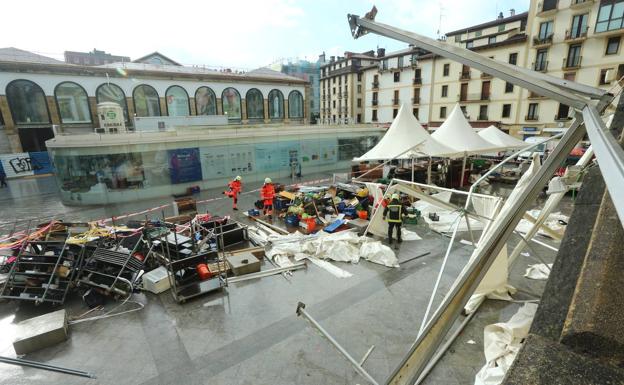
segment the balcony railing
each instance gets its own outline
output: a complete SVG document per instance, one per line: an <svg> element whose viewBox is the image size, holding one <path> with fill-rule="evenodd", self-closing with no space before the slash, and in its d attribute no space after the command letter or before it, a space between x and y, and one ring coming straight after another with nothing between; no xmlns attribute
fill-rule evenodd
<svg viewBox="0 0 624 385"><path fill-rule="evenodd" d="M377 106L378 104L378 100L372 100L372 104L373 106Z"/></svg>
<svg viewBox="0 0 624 385"><path fill-rule="evenodd" d="M570 7L573 8L582 8L582 7L590 5L594 3L594 0L572 0L571 3Z"/></svg>
<svg viewBox="0 0 624 385"><path fill-rule="evenodd" d="M422 78L413 78L413 83L414 85L418 85L422 84Z"/></svg>
<svg viewBox="0 0 624 385"><path fill-rule="evenodd" d="M554 35L552 33L544 37L535 36L533 39L533 46L544 46L552 44Z"/></svg>
<svg viewBox="0 0 624 385"><path fill-rule="evenodd" d="M491 75L487 73L481 73L481 78L483 79L487 79L492 78L492 75Z"/></svg>
<svg viewBox="0 0 624 385"><path fill-rule="evenodd" d="M534 115L529 115L525 116L525 121L537 121L539 119L538 115L532 114Z"/></svg>
<svg viewBox="0 0 624 385"><path fill-rule="evenodd" d="M489 101L490 99L490 94L488 93L472 93L470 94L462 94L458 95L458 101L463 102L470 102L485 101Z"/></svg>
<svg viewBox="0 0 624 385"><path fill-rule="evenodd" d="M459 79L462 80L469 80L471 78L471 74L470 71L461 71L459 74Z"/></svg>
<svg viewBox="0 0 624 385"><path fill-rule="evenodd" d="M534 71L543 72L547 71L548 65L548 61L539 61L532 64L532 67Z"/></svg>
<svg viewBox="0 0 624 385"><path fill-rule="evenodd" d="M412 104L420 104L420 98L418 97L413 97L412 100Z"/></svg>
<svg viewBox="0 0 624 385"><path fill-rule="evenodd" d="M563 116L561 116L557 114L554 116L554 120L557 121L565 121L570 120L573 118L567 115Z"/></svg>
<svg viewBox="0 0 624 385"><path fill-rule="evenodd" d="M566 30L565 36L565 40L570 40L583 39L587 38L589 27L587 26L581 29L576 29L572 31L568 30Z"/></svg>
<svg viewBox="0 0 624 385"><path fill-rule="evenodd" d="M400 101L401 100L397 98L393 98L392 101L393 105L398 105Z"/></svg>
<svg viewBox="0 0 624 385"><path fill-rule="evenodd" d="M563 69L576 69L580 67L581 65L582 60L582 56L572 56L563 59L562 68Z"/></svg>
<svg viewBox="0 0 624 385"><path fill-rule="evenodd" d="M487 114L479 114L477 120L485 121L489 120Z"/></svg>
<svg viewBox="0 0 624 385"><path fill-rule="evenodd" d="M378 89L379 87L379 82L377 81L373 81L372 84L372 88L374 89Z"/></svg>

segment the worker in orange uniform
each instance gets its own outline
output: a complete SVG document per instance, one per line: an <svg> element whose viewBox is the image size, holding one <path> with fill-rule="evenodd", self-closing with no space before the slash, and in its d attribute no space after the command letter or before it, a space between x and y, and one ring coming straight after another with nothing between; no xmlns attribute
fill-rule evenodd
<svg viewBox="0 0 624 385"><path fill-rule="evenodd" d="M242 188L242 177L240 176L236 176L236 178L228 183L229 190L223 193L224 194L231 198L232 198L233 204L233 210L238 210L237 205L237 195L241 192Z"/></svg>
<svg viewBox="0 0 624 385"><path fill-rule="evenodd" d="M268 218L272 220L273 202L275 195L275 189L270 178L265 178L264 184L261 189L260 194L263 201L263 214L266 215L268 214Z"/></svg>

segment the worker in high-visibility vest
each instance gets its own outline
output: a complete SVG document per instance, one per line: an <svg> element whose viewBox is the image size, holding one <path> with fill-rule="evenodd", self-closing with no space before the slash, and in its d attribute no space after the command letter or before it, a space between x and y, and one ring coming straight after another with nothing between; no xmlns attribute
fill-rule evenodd
<svg viewBox="0 0 624 385"><path fill-rule="evenodd" d="M238 210L237 205L237 196L242 190L242 177L240 176L236 176L236 178L228 183L229 190L222 193L231 198L232 198L233 204L233 210Z"/></svg>
<svg viewBox="0 0 624 385"><path fill-rule="evenodd" d="M383 213L383 217L388 223L388 238L389 244L393 244L393 231L396 227L397 239L398 243L402 243L401 232L401 226L404 218L402 217L406 215L406 207L401 203L399 194L395 193L391 195L391 199L388 203L384 209Z"/></svg>
<svg viewBox="0 0 624 385"><path fill-rule="evenodd" d="M268 214L268 218L272 220L273 202L275 195L275 189L270 178L265 178L264 184L261 189L260 193L260 197L263 202L263 214L266 215Z"/></svg>

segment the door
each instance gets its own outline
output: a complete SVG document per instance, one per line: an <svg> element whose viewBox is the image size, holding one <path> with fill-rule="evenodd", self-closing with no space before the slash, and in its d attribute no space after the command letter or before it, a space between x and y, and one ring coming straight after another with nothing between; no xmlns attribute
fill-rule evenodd
<svg viewBox="0 0 624 385"><path fill-rule="evenodd" d="M463 83L461 84L460 95L460 101L466 101L467 99L468 87L468 83Z"/></svg>
<svg viewBox="0 0 624 385"><path fill-rule="evenodd" d="M490 81L485 81L483 82L482 83L481 96L481 100L489 100L490 98Z"/></svg>

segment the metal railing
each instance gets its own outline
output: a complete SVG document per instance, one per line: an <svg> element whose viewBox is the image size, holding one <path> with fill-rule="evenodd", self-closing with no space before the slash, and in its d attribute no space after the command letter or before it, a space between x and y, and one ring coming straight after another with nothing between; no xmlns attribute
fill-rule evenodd
<svg viewBox="0 0 624 385"><path fill-rule="evenodd" d="M372 88L374 89L378 89L379 87L379 82L377 81L373 81L372 84Z"/></svg>
<svg viewBox="0 0 624 385"><path fill-rule="evenodd" d="M573 31L567 30L566 29L565 36L565 40L570 40L581 39L586 38L588 33L589 27L587 26L582 29L577 29Z"/></svg>
<svg viewBox="0 0 624 385"><path fill-rule="evenodd" d="M378 100L374 100L376 99L372 100L372 104L373 106L377 106L378 104Z"/></svg>
<svg viewBox="0 0 624 385"><path fill-rule="evenodd" d="M392 101L393 105L398 105L400 101L401 100L397 98L393 98Z"/></svg>
<svg viewBox="0 0 624 385"><path fill-rule="evenodd" d="M420 104L420 97L413 97L412 100L412 104Z"/></svg>
<svg viewBox="0 0 624 385"><path fill-rule="evenodd" d="M471 72L469 71L461 71L459 74L459 79L462 80L467 80L471 79Z"/></svg>
<svg viewBox="0 0 624 385"><path fill-rule="evenodd" d="M550 11L556 10L558 7L558 1L555 1L554 4L549 6L547 1L542 1L538 3L537 12L538 14Z"/></svg>
<svg viewBox="0 0 624 385"><path fill-rule="evenodd" d="M529 115L525 116L525 121L535 121L539 120L539 116L534 114L533 115Z"/></svg>
<svg viewBox="0 0 624 385"><path fill-rule="evenodd" d="M541 37L537 36L533 38L533 46L541 46L548 45L552 44L553 40L553 35L552 33L545 37Z"/></svg>
<svg viewBox="0 0 624 385"><path fill-rule="evenodd" d="M488 93L470 93L468 94L462 94L458 95L458 99L457 100L461 102L483 101L489 101L490 99L490 94Z"/></svg>
<svg viewBox="0 0 624 385"><path fill-rule="evenodd" d="M486 114L479 114L477 120L480 120L485 121L489 120L488 115Z"/></svg>
<svg viewBox="0 0 624 385"><path fill-rule="evenodd" d="M413 83L414 85L418 85L422 84L422 78L413 78Z"/></svg>
<svg viewBox="0 0 624 385"><path fill-rule="evenodd" d="M532 63L532 66L531 66L534 71L543 72L547 71L549 61L545 60L544 61L540 61Z"/></svg>

